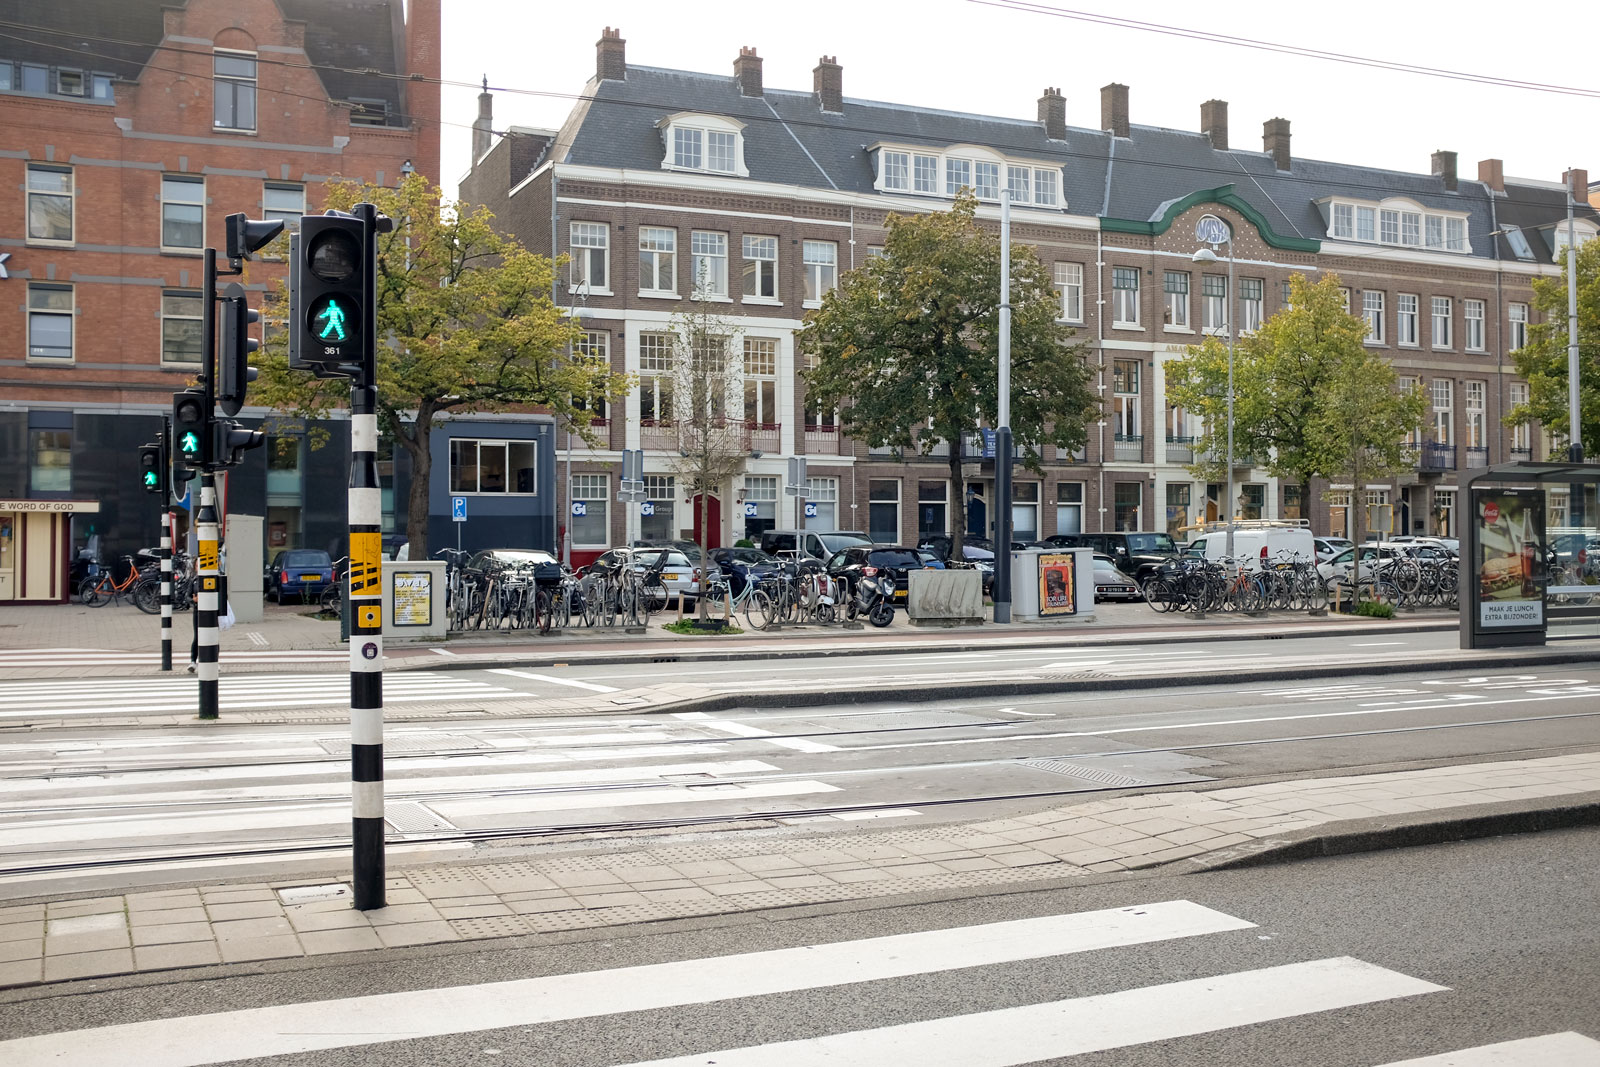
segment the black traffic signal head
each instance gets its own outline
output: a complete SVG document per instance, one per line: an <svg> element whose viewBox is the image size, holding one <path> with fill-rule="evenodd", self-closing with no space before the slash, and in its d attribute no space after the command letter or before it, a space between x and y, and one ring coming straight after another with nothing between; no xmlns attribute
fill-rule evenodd
<svg viewBox="0 0 1600 1067"><path fill-rule="evenodd" d="M249 366L249 355L260 348L260 342L248 334L248 327L260 319L260 313L248 308L244 289L237 283L231 283L225 288L221 305L222 327L222 343L219 351L220 385L217 395L217 405L227 417L236 415L243 405L248 385L257 375L256 368Z"/></svg>
<svg viewBox="0 0 1600 1067"><path fill-rule="evenodd" d="M142 487L146 493L158 495L166 493L167 484L167 474L163 460L163 450L160 443L152 442L140 447L140 467Z"/></svg>
<svg viewBox="0 0 1600 1067"><path fill-rule="evenodd" d="M285 227L282 220L250 220L242 212L226 216L226 254L229 259L244 259L276 238Z"/></svg>
<svg viewBox="0 0 1600 1067"><path fill-rule="evenodd" d="M173 393L173 439L174 455L182 460L185 465L198 468L205 463L209 420L204 392L196 389Z"/></svg>
<svg viewBox="0 0 1600 1067"><path fill-rule="evenodd" d="M343 215L307 215L302 218L297 261L292 267L297 275L298 320L290 327L300 331L299 356L305 364L356 364L362 360L363 342L361 335L369 274L376 266L367 262L363 220Z"/></svg>
<svg viewBox="0 0 1600 1067"><path fill-rule="evenodd" d="M242 460L242 452L261 447L265 442L265 432L246 429L237 422L218 420L212 424L214 468L237 466Z"/></svg>

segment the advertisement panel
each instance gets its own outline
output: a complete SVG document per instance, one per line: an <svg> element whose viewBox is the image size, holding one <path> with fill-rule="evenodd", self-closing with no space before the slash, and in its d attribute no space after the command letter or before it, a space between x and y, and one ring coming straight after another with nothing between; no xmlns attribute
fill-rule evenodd
<svg viewBox="0 0 1600 1067"><path fill-rule="evenodd" d="M1544 628L1545 544L1545 491L1532 489L1474 489L1473 494L1473 519L1477 524L1477 557L1472 562L1478 591L1480 628L1497 632L1524 630L1540 631Z"/></svg>
<svg viewBox="0 0 1600 1067"><path fill-rule="evenodd" d="M426 571L404 571L393 574L393 599L394 611L393 626L432 626L432 574Z"/></svg>
<svg viewBox="0 0 1600 1067"><path fill-rule="evenodd" d="M1072 615L1077 613L1075 574L1075 557L1072 552L1060 553L1043 553L1038 557L1039 613L1041 617Z"/></svg>

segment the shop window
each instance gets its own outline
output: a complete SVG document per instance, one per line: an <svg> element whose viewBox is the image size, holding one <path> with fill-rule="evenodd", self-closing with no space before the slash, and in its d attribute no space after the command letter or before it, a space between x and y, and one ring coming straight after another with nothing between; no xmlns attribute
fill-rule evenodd
<svg viewBox="0 0 1600 1067"><path fill-rule="evenodd" d="M815 512L804 520L804 528L809 530L828 531L838 529L838 478L808 478L808 494L805 499L806 505Z"/></svg>
<svg viewBox="0 0 1600 1067"><path fill-rule="evenodd" d="M675 520L677 499L675 475L646 475L644 479L646 498L641 505L641 538L648 541L662 541L674 539L678 536Z"/></svg>
<svg viewBox="0 0 1600 1067"><path fill-rule="evenodd" d="M780 494L777 476L758 476L750 475L745 477L744 523L744 537L758 542L762 533L775 527Z"/></svg>
<svg viewBox="0 0 1600 1067"><path fill-rule="evenodd" d="M582 515L570 515L572 545L577 548L603 548L609 546L609 474L573 474L571 496L574 503L581 504Z"/></svg>
<svg viewBox="0 0 1600 1067"><path fill-rule="evenodd" d="M1168 483L1166 487L1166 531L1177 541L1181 542L1187 539L1185 527L1191 524L1189 519L1192 495L1192 485L1188 483Z"/></svg>
<svg viewBox="0 0 1600 1067"><path fill-rule="evenodd" d="M900 539L900 526L899 515L901 482L897 479L874 479L869 481L869 536L874 542L889 543L898 543Z"/></svg>
<svg viewBox="0 0 1600 1067"><path fill-rule="evenodd" d="M71 431L64 429L34 429L29 431L30 443L30 488L32 492L49 493L67 493L71 491Z"/></svg>
<svg viewBox="0 0 1600 1067"><path fill-rule="evenodd" d="M1259 520L1264 517L1265 503L1265 486L1260 484L1244 484L1241 491L1241 518L1247 520Z"/></svg>
<svg viewBox="0 0 1600 1067"><path fill-rule="evenodd" d="M1039 540L1039 514L1040 484L1036 482L1018 482L1013 484L1012 501L1012 538L1017 541L1030 542Z"/></svg>
<svg viewBox="0 0 1600 1067"><path fill-rule="evenodd" d="M1143 487L1142 483L1126 482L1119 482L1114 484L1114 519L1116 531L1136 531L1140 529L1140 515Z"/></svg>
<svg viewBox="0 0 1600 1067"><path fill-rule="evenodd" d="M1080 482L1062 482L1057 484L1056 527L1056 534L1067 534L1083 532L1084 484Z"/></svg>
<svg viewBox="0 0 1600 1067"><path fill-rule="evenodd" d="M948 529L947 513L948 493L948 483L944 481L919 481L918 486L918 534L919 538L934 534L946 533Z"/></svg>
<svg viewBox="0 0 1600 1067"><path fill-rule="evenodd" d="M450 492L466 494L531 494L536 492L536 442L455 438L450 442Z"/></svg>

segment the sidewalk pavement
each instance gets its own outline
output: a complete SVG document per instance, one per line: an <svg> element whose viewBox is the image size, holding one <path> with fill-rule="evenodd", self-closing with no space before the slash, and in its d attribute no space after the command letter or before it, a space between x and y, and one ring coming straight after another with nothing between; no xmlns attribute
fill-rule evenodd
<svg viewBox="0 0 1600 1067"><path fill-rule="evenodd" d="M697 843L612 841L592 846L568 842L559 853L526 859L413 866L389 877L386 909L353 911L341 864L330 863L325 876L23 902L0 908L0 988L78 979L276 961L374 950L738 914L777 919L836 906L1025 891L1149 873L1182 872L1600 822L1600 753L1576 752L1551 757L1136 794L1065 804L1034 814L910 829L845 831L778 840L743 835Z"/></svg>

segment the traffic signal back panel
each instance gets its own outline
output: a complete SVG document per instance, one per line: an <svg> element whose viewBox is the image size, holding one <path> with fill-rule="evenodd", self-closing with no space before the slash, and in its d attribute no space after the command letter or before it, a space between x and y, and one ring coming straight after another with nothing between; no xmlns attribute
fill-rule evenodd
<svg viewBox="0 0 1600 1067"><path fill-rule="evenodd" d="M356 364L363 358L361 332L366 271L364 225L360 219L335 215L303 215L298 242L298 258L295 264L300 360L315 364Z"/></svg>

